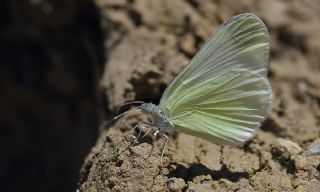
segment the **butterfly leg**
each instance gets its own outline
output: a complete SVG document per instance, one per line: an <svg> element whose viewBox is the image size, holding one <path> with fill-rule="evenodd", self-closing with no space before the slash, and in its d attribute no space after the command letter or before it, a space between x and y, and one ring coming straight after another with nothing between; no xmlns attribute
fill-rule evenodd
<svg viewBox="0 0 320 192"><path fill-rule="evenodd" d="M155 131L157 132L154 132L152 139L152 146L149 152L148 156L149 158L152 153L154 149L154 145L156 144L154 144L156 139L159 132L159 130Z"/></svg>
<svg viewBox="0 0 320 192"><path fill-rule="evenodd" d="M149 129L146 134L145 133L142 137L145 137L154 125L153 124L148 122L143 122L141 121L139 122L125 134L127 135L131 134L137 129L139 129L139 132L137 136L133 142L133 143L128 146L127 147L131 146L137 143L138 141L141 137L140 137L142 132L142 129L146 129L150 128ZM120 142L118 142L115 146L115 148L118 148L121 143L121 141L125 138L123 137L122 137Z"/></svg>
<svg viewBox="0 0 320 192"><path fill-rule="evenodd" d="M139 130L139 132L134 142L135 143L141 138L141 134L143 129L148 129L154 126L153 125L152 123L144 122L140 121L142 122L138 122L129 132L131 133L136 129L138 128ZM148 130L147 133L142 136L143 137L148 134L148 132L151 130Z"/></svg>
<svg viewBox="0 0 320 192"><path fill-rule="evenodd" d="M131 134L140 126L141 122L138 122L137 124L126 133L124 134L127 135ZM124 137L123 136L119 142L117 142L119 143L115 145L116 149L118 146L119 144L120 146L121 141L123 141ZM133 144L136 143L137 138L133 143ZM117 134L118 129L116 129L116 133L114 134Z"/></svg>
<svg viewBox="0 0 320 192"><path fill-rule="evenodd" d="M143 138L149 134L149 132L153 129L150 129L154 126L149 126L151 127L146 127L144 128L149 128L149 130L142 136L139 138Z"/></svg>
<svg viewBox="0 0 320 192"><path fill-rule="evenodd" d="M165 139L165 141L161 149L161 159L160 160L162 166L162 161L164 153L164 150L169 140L169 138L165 133L161 133L162 135Z"/></svg>

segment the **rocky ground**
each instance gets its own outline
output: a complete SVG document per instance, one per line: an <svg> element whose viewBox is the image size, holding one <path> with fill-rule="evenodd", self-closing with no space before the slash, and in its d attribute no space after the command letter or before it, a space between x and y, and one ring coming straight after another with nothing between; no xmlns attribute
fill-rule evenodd
<svg viewBox="0 0 320 192"><path fill-rule="evenodd" d="M119 122L110 127L108 117L101 126L103 130L95 146L87 157L80 172L79 191L300 191L318 191L320 187L320 156L304 156L302 153L310 143L320 138L320 4L317 0L295 1L252 1L168 0L137 0L133 1L119 0L95 0L100 12L101 22L105 36L104 42L106 63L104 73L100 82L109 111L116 113L117 106L127 101L136 100L158 102L164 89L222 22L234 15L250 11L261 17L269 29L271 40L271 49L269 67L269 79L273 88L274 97L268 117L255 137L242 148L216 145L188 135L170 132L170 141L165 152L163 165L160 166L159 150L162 143L161 139L156 141L156 147L152 154L148 156L151 146L151 137L147 136L134 144L135 134L126 134L139 120L149 118L139 113L128 115L120 127Z"/></svg>

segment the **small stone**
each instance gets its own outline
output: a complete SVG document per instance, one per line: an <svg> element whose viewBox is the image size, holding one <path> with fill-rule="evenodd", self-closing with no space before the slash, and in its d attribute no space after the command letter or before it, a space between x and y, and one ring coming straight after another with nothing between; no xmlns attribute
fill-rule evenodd
<svg viewBox="0 0 320 192"><path fill-rule="evenodd" d="M319 191L320 186L320 182L316 180L310 180L312 181L307 182L303 185L298 186L294 191L297 192L302 192L309 191L314 192Z"/></svg>
<svg viewBox="0 0 320 192"><path fill-rule="evenodd" d="M264 171L260 172L258 172L253 176L249 179L250 181L251 186L256 190L254 191L291 191L293 190L290 176L284 172L274 171L270 172Z"/></svg>
<svg viewBox="0 0 320 192"><path fill-rule="evenodd" d="M205 181L211 181L212 179L213 178L209 175L198 175L200 176L196 176L192 181L195 183L203 183Z"/></svg>
<svg viewBox="0 0 320 192"><path fill-rule="evenodd" d="M306 151L305 150L303 154L307 156L312 155L320 155L320 140L316 140L310 144Z"/></svg>
<svg viewBox="0 0 320 192"><path fill-rule="evenodd" d="M298 156L295 156L293 160L294 160L294 162L295 168L299 170L300 169L304 169L307 165L307 160L304 156L300 155L296 155Z"/></svg>
<svg viewBox="0 0 320 192"><path fill-rule="evenodd" d="M173 192L176 192L183 191L183 190L186 186L186 184L184 180L180 178L171 178L169 181L169 190Z"/></svg>
<svg viewBox="0 0 320 192"><path fill-rule="evenodd" d="M289 159L292 155L296 155L300 153L302 150L300 146L296 143L290 140L286 139L278 138L272 145L272 151L273 155L278 155L283 157L284 158Z"/></svg>
<svg viewBox="0 0 320 192"><path fill-rule="evenodd" d="M165 191L166 187L165 189L166 185L166 182L163 176L162 178L162 175L158 175L154 180L154 184L153 184L151 189L150 190L150 191L155 192L160 192Z"/></svg>
<svg viewBox="0 0 320 192"><path fill-rule="evenodd" d="M222 151L222 159L223 163L227 166L225 167L232 172L245 172L249 174L253 173L257 170L259 169L260 165L259 158L256 154L248 153L239 148L237 148L229 146L224 146L223 150Z"/></svg>
<svg viewBox="0 0 320 192"><path fill-rule="evenodd" d="M230 181L226 179L223 178L219 180L219 184L226 187L227 188L228 188L234 184Z"/></svg>
<svg viewBox="0 0 320 192"><path fill-rule="evenodd" d="M193 35L192 34L189 34L185 35L182 39L179 44L181 50L185 52L186 54L190 55L194 55L196 51L195 46L195 39Z"/></svg>

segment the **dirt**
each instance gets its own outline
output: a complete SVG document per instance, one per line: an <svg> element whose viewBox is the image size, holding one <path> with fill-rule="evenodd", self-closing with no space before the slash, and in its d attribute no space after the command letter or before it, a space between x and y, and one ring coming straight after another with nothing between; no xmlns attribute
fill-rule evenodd
<svg viewBox="0 0 320 192"><path fill-rule="evenodd" d="M162 165L160 165L160 150L163 140L156 140L154 151L150 154L152 140L149 135L135 142L135 134L127 133L139 120L150 118L137 112L127 116L123 122L110 126L108 118L102 126L104 130L92 151L87 157L80 174L79 191L300 191L318 191L320 187L320 155L306 156L302 154L309 144L320 138L320 3L316 1L282 1L278 0L266 1L237 1L179 0L175 1L165 0L161 1L153 0L125 1L95 0L101 15L101 23L105 31L105 69L101 84L109 110L114 113L120 104L133 100L139 100L157 103L166 87L201 46L223 21L236 14L247 12L255 13L264 20L269 30L271 39L271 47L269 67L269 77L274 95L272 105L265 122L254 138L242 148L217 145L188 135L177 133L171 130L169 143L166 149Z"/></svg>

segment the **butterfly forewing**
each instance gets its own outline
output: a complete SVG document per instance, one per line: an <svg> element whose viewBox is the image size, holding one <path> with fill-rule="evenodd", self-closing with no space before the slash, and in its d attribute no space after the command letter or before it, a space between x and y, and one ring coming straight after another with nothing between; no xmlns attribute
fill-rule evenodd
<svg viewBox="0 0 320 192"><path fill-rule="evenodd" d="M255 130L265 118L268 107L271 101L272 92L267 79L267 70L266 65L268 60L269 48L269 38L267 29L261 20L256 16L252 14L242 14L232 18L224 23L195 56L188 65L173 81L166 90L160 101L160 107L165 110L172 120L175 127L178 131L201 137L214 142L224 144L242 145L247 139L251 137Z"/></svg>

